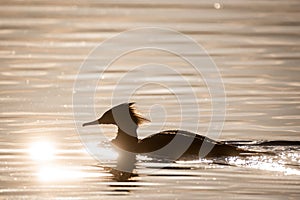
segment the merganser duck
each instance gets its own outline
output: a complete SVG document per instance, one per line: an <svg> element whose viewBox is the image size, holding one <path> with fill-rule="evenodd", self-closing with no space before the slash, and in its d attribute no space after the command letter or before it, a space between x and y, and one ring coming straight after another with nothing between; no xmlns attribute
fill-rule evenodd
<svg viewBox="0 0 300 200"><path fill-rule="evenodd" d="M138 139L137 132L138 126L144 122L149 122L149 120L138 114L135 108L135 103L125 103L118 105L107 111L97 120L82 124L85 126L103 124L112 124L117 126L118 130L116 138L112 140L112 143L119 148L123 150L137 154L147 154L160 156L164 157L165 156L175 160L183 158L186 156L199 156L205 158L210 157L233 156L245 155L258 152L244 150L232 145L216 141L204 136L183 130L167 130L149 136L143 139ZM202 150L204 153L200 154Z"/></svg>

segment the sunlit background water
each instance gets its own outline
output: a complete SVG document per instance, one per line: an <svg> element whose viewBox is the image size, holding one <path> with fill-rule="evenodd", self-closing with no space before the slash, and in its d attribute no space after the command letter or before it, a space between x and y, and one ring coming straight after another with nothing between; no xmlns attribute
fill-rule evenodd
<svg viewBox="0 0 300 200"><path fill-rule="evenodd" d="M299 120L300 102L299 63L300 51L299 0L247 1L243 0L221 1L86 1L1 1L0 10L0 64L1 110L0 145L0 199L174 199L300 199L300 146L243 146L247 148L275 152L275 156L266 155L242 158L235 157L206 160L179 161L161 170L162 162L141 156L137 159L136 175L127 181L118 181L114 175L90 155L81 142L74 122L72 98L74 82L80 66L91 50L102 41L128 29L145 26L166 27L179 31L191 37L205 48L218 66L224 82L227 98L227 113L223 133L217 140L247 140L251 141L270 140L284 140L295 141L300 140L300 125ZM136 101L138 109L151 119L152 123L144 126L138 131L141 138L161 129L176 128L181 119L176 100L167 90L153 86L139 90L130 99ZM118 61L111 70L107 71L102 84L105 92L95 94L96 112L98 116L110 107L109 97L116 80L128 71L129 67L143 64L144 59L150 57L160 63L168 64L184 71L183 75L197 83L198 78L186 68L180 61L172 60L164 53L147 51L134 53L131 58ZM194 84L199 104L203 110L199 126L199 132L206 130L210 115L209 95L204 83ZM115 154L105 147L106 143L99 141L99 148L103 148L103 157L114 160ZM113 138L116 128L108 126L103 128L107 138ZM92 79L100 72L92 68L83 78ZM90 120L91 114L83 112L78 114ZM98 128L87 129L93 134L97 134ZM163 107L167 112L167 117L160 115ZM135 82L129 82L123 86L125 90ZM177 82L173 77L168 77L171 83ZM181 88L180 93L184 94L186 88Z"/></svg>

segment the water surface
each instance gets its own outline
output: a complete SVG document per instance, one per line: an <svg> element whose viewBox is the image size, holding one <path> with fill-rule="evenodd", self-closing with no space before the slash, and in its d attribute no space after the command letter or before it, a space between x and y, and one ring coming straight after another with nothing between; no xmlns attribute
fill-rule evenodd
<svg viewBox="0 0 300 200"><path fill-rule="evenodd" d="M0 8L0 54L1 62L0 73L1 101L0 114L1 118L0 137L0 194L3 199L84 199L217 199L299 199L300 171L299 146L242 146L248 148L275 152L277 156L260 156L248 158L224 158L209 160L197 160L173 163L168 167L161 170L161 161L138 156L135 173L138 174L128 180L118 181L109 170L91 156L81 142L74 122L72 98L74 82L81 64L92 49L102 41L128 29L144 26L167 27L188 35L204 47L217 65L223 78L227 98L226 103L227 113L223 131L218 140L248 140L252 141L269 140L300 140L299 113L300 109L299 80L299 16L299 1L294 0L280 1L235 1L153 1L149 3L141 1L120 2L116 1L105 2L95 1L14 1L2 2ZM96 114L100 115L109 108L111 91L119 77L123 76L131 67L143 64L147 60L169 65L178 70L192 83L197 95L197 102L202 109L199 132L205 132L210 119L211 107L208 90L203 81L196 76L184 62L172 58L166 53L154 51L144 51L135 53L116 62L106 73L102 83L98 87L101 92L95 95ZM151 85L138 91L130 99L137 102L138 109L153 121L139 129L139 137L144 137L156 131L176 128L181 121L178 103L169 90ZM187 89L176 83L177 78L167 74L161 74L156 80L166 80L184 96ZM82 78L89 80L98 78L99 69L91 67ZM102 128L107 138L113 138L116 129L110 126ZM77 113L88 120L95 114L82 111ZM136 83L129 81L121 87L125 90ZM89 129L90 133L96 135L99 131L97 127ZM112 159L113 153L107 152L108 160ZM161 115L162 107L167 111L167 115ZM171 45L182 45L177 41L172 41ZM108 56L117 46L107 50ZM99 140L99 146L103 148L104 142ZM193 124L188 124L187 129L192 129ZM188 100L180 103L188 105ZM101 58L96 58L95 65ZM196 117L192 115L188 121ZM195 52L186 52L191 55ZM81 105L88 107L93 105Z"/></svg>

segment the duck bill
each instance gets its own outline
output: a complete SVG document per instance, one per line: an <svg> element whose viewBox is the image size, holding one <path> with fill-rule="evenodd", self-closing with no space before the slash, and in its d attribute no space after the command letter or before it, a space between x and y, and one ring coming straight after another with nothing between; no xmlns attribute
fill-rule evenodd
<svg viewBox="0 0 300 200"><path fill-rule="evenodd" d="M96 125L99 124L99 121L97 120L94 121L85 123L82 125L83 127L92 125Z"/></svg>

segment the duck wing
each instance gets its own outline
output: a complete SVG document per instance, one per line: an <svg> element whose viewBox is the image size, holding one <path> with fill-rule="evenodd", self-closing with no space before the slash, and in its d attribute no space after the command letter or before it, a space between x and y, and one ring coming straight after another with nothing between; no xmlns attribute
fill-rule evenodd
<svg viewBox="0 0 300 200"><path fill-rule="evenodd" d="M193 137L192 133L188 132L190 134L182 134L182 131L174 130L166 130L168 131L164 131L154 134L153 134L139 141L138 150L141 153L147 153L156 151L163 148L164 147L170 143L175 137L177 135L180 137Z"/></svg>

